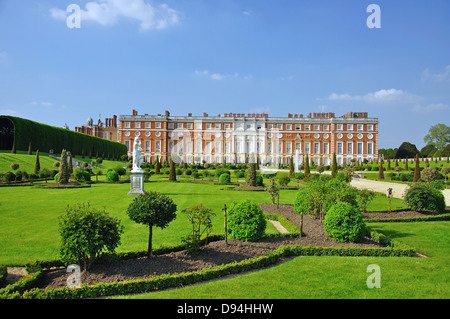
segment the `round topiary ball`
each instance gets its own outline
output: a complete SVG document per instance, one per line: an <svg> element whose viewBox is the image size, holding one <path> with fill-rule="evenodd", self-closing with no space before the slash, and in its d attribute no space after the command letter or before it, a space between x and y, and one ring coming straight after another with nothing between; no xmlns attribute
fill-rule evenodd
<svg viewBox="0 0 450 319"><path fill-rule="evenodd" d="M332 206L326 213L324 221L324 229L327 235L339 242L358 242L365 236L365 225L362 214L359 209L346 202L338 202Z"/></svg>
<svg viewBox="0 0 450 319"><path fill-rule="evenodd" d="M263 211L258 205L254 204L247 200L244 201L232 203L227 211L227 233L233 238L246 241L256 241L264 235L266 227L266 221L263 215Z"/></svg>
<svg viewBox="0 0 450 319"><path fill-rule="evenodd" d="M219 178L219 182L222 184L226 184L230 183L230 175L228 173L224 173L222 174L221 174Z"/></svg>

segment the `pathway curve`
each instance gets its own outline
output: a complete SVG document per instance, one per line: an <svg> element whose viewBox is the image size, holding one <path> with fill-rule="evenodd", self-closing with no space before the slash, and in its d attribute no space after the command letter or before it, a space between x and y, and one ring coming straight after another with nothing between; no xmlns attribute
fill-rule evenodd
<svg viewBox="0 0 450 319"><path fill-rule="evenodd" d="M392 188L393 197L403 199L405 192L408 187L407 184L387 182L370 180L357 178L353 178L351 184L353 186L359 189L367 189L382 193L387 194L388 188ZM450 206L450 189L446 189L442 191L444 196L445 200L447 206Z"/></svg>

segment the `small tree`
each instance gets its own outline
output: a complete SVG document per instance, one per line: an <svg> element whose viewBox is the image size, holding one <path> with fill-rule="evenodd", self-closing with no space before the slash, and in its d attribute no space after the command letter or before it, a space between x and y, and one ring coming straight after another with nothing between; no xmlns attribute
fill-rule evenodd
<svg viewBox="0 0 450 319"><path fill-rule="evenodd" d="M275 179L271 177L269 185L265 188L266 192L268 192L271 197L272 203L273 204L275 204L275 200L278 196L279 192L279 188L277 187L275 183Z"/></svg>
<svg viewBox="0 0 450 319"><path fill-rule="evenodd" d="M439 177L439 173L436 169L432 167L429 167L422 170L421 176L422 180L428 183L437 180Z"/></svg>
<svg viewBox="0 0 450 319"><path fill-rule="evenodd" d="M366 213L366 208L367 204L375 198L376 194L374 191L366 190L359 190L358 193L357 200L360 207L361 207L362 213Z"/></svg>
<svg viewBox="0 0 450 319"><path fill-rule="evenodd" d="M450 168L448 165L447 167L443 167L441 170L441 172L444 176L446 182L447 181L447 177L450 172Z"/></svg>
<svg viewBox="0 0 450 319"><path fill-rule="evenodd" d="M336 153L333 153L333 159L331 175L332 178L336 177L337 171L337 162Z"/></svg>
<svg viewBox="0 0 450 319"><path fill-rule="evenodd" d="M40 170L40 163L39 154L39 150L37 150L36 153L35 163L34 170L34 174L39 174Z"/></svg>
<svg viewBox="0 0 450 319"><path fill-rule="evenodd" d="M420 155L416 154L415 159L415 167L413 181L414 183L419 181L420 176L420 171L419 160L419 156Z"/></svg>
<svg viewBox="0 0 450 319"><path fill-rule="evenodd" d="M69 154L68 166L67 168L69 176L73 173L73 163L72 154L70 151Z"/></svg>
<svg viewBox="0 0 450 319"><path fill-rule="evenodd" d="M289 177L292 178L294 177L295 170L294 169L294 162L292 154L290 158L289 168L290 170Z"/></svg>
<svg viewBox="0 0 450 319"><path fill-rule="evenodd" d="M156 192L149 192L146 194L137 196L129 206L127 210L127 213L131 220L149 226L149 237L147 258L152 257L152 238L153 226L163 229L173 220L176 218L177 205L169 197Z"/></svg>
<svg viewBox="0 0 450 319"><path fill-rule="evenodd" d="M155 168L155 174L160 174L160 170L161 166L159 159L159 157L157 156Z"/></svg>
<svg viewBox="0 0 450 319"><path fill-rule="evenodd" d="M254 163L249 163L248 166L247 179L246 181L249 186L256 186L256 164Z"/></svg>
<svg viewBox="0 0 450 319"><path fill-rule="evenodd" d="M380 160L380 164L379 168L378 179L384 179L384 173L383 164L383 160Z"/></svg>
<svg viewBox="0 0 450 319"><path fill-rule="evenodd" d="M30 155L32 155L31 144L31 142L29 142L28 150L27 154Z"/></svg>
<svg viewBox="0 0 450 319"><path fill-rule="evenodd" d="M305 175L305 179L309 179L308 178L310 174L310 172L309 161L308 154L306 154L305 162L304 171Z"/></svg>
<svg viewBox="0 0 450 319"><path fill-rule="evenodd" d="M176 181L176 177L175 166L173 161L171 157L170 162L170 168L169 177L169 181Z"/></svg>
<svg viewBox="0 0 450 319"><path fill-rule="evenodd" d="M109 216L105 211L98 211L90 207L89 203L87 204L78 204L72 207L67 206L66 214L60 217L59 226L59 230L61 237L61 245L59 251L62 260L67 263L83 263L85 269L89 268L92 264L104 251L113 252L117 248L120 243L120 236L123 232L123 228L120 223L120 220Z"/></svg>
<svg viewBox="0 0 450 319"><path fill-rule="evenodd" d="M58 183L61 184L67 184L69 179L68 170L67 153L65 149L63 149L61 155L59 170L58 177Z"/></svg>
<svg viewBox="0 0 450 319"><path fill-rule="evenodd" d="M208 208L202 204L191 207L191 208L185 208L182 212L186 215L190 222L192 226L192 231L191 235L187 236L183 241L187 243L187 247L189 251L196 251L200 247L201 237L206 231L206 240L205 245L207 244L208 238L211 232L212 228L212 222L211 218L216 214L211 210L213 209Z"/></svg>

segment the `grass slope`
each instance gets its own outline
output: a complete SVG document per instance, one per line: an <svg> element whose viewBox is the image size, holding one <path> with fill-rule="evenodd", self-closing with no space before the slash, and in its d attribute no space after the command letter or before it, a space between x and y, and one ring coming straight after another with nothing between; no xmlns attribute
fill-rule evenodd
<svg viewBox="0 0 450 319"><path fill-rule="evenodd" d="M359 298L366 299L382 299L441 298L446 299L450 297L450 275L449 271L450 249L448 243L450 239L450 222L422 222L420 223L385 223L374 225L374 228L410 245L431 256L431 258L403 257L345 257L325 256L315 257L311 256L299 257L274 267L224 280L213 281L203 284L190 286L182 288L131 296L122 296L118 298L154 298L189 299L193 298L206 299L236 299L270 298L277 299L306 299L317 298L324 299L328 298L349 299ZM380 266L381 274L381 289L368 289L366 282L367 278L371 273L366 272L369 264L376 264Z"/></svg>

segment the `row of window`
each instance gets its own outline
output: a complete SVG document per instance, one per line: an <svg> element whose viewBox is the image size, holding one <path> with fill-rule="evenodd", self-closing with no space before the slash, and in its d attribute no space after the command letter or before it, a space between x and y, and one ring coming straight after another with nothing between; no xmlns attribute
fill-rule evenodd
<svg viewBox="0 0 450 319"><path fill-rule="evenodd" d="M304 145L304 149L302 152L301 143L284 142L273 143L268 141L267 146L267 153L271 154L275 153L280 154L293 154L293 147L301 153L310 154L330 154L330 147L328 143L313 142L315 143L305 142ZM194 141L180 142L176 143L173 141L168 141L168 153L176 152L177 153L192 153L195 144L195 153L212 153L214 148L215 153L222 153L222 142L213 142L205 141L204 151L202 147L202 141L196 141L194 145ZM234 153L253 153L260 154L265 153L264 147L264 143L260 142L244 142L236 141L234 145ZM364 142L356 142L356 149L354 149L354 142L347 142L346 154L356 154L360 155L364 154ZM339 155L344 154L344 142L337 142L337 146L336 153ZM374 151L373 142L367 142L366 155L373 155ZM154 147L154 153L161 153L161 140L155 140ZM231 142L223 142L224 149L224 153L231 153ZM151 152L151 141L144 141L144 150L146 153ZM130 152L130 142L128 139L125 144ZM283 149L285 143L285 153Z"/></svg>
<svg viewBox="0 0 450 319"><path fill-rule="evenodd" d="M311 130L318 131L329 131L329 125L327 124L280 124L267 124L268 130L293 130L294 127L296 131L297 130L302 130L302 125L303 125L303 129L307 131ZM364 131L364 124L336 124L336 130L344 130L344 128L348 131L354 131L355 129L358 131ZM186 129L193 129L193 123L168 123L168 129ZM151 122L134 122L134 128L151 128ZM220 129L222 128L220 123L206 123L205 126L206 129ZM153 128L160 129L162 126L162 122L154 122ZM251 130L255 129L254 124L246 124L245 127L246 130ZM374 125L372 124L367 124L367 131L374 131ZM224 123L223 129L231 129L231 124L229 123ZM244 129L244 124L236 123L236 129ZM124 122L124 128L131 128L131 122ZM202 129L202 123L196 123L196 129ZM258 130L262 128L262 124L256 124L256 129ZM141 123L144 123L143 127Z"/></svg>

